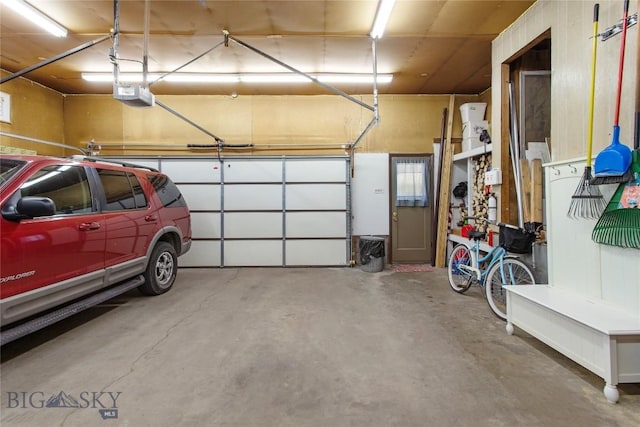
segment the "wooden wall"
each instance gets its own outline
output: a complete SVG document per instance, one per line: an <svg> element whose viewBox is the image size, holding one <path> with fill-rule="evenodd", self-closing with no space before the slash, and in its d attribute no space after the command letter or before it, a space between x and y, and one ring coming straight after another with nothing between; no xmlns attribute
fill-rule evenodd
<svg viewBox="0 0 640 427"><path fill-rule="evenodd" d="M59 143L64 141L64 97L60 93L23 78L19 78L6 83L0 86L0 91L7 93L11 96L11 123L0 122L0 128L2 132L26 136L32 138L45 140ZM64 154L62 150L56 147L26 141L0 135L0 145L36 151L40 154L48 154L55 155Z"/></svg>
<svg viewBox="0 0 640 427"><path fill-rule="evenodd" d="M84 148L93 140L96 145L104 144L99 153L104 155L213 154L212 150L188 150L186 144L216 144L212 138L159 106L151 108L137 108L124 105L108 95L64 95L35 84L25 78L19 78L1 86L0 90L11 94L13 107L12 123L2 123L2 131ZM354 142L373 117L373 112L336 95L296 96L240 96L234 99L228 96L158 96L160 101L230 144L257 144L253 150L225 150L223 154L279 155L284 154L343 154L342 144ZM449 95L380 95L379 100L380 122L358 144L357 152L432 153L434 140L440 136L442 111L449 103ZM36 151L40 154L66 155L79 153L2 136L2 144ZM453 137L461 138L460 105L466 102L490 101L490 90L479 96L455 96ZM329 148L302 149L304 144L328 144ZM373 105L373 95L361 95L360 100Z"/></svg>

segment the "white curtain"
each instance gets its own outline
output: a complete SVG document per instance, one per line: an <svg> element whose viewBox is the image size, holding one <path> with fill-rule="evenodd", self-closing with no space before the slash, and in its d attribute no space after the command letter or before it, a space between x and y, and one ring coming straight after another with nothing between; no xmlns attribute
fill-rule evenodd
<svg viewBox="0 0 640 427"><path fill-rule="evenodd" d="M413 206L422 207L428 205L427 180L427 165L425 159L394 159L396 183L396 206Z"/></svg>

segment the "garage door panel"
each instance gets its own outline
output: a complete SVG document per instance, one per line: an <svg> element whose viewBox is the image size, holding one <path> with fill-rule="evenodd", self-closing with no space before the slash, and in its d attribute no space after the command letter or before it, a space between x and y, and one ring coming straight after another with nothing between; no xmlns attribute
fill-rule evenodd
<svg viewBox="0 0 640 427"><path fill-rule="evenodd" d="M286 165L286 182L346 182L346 171L345 160L335 160L287 160Z"/></svg>
<svg viewBox="0 0 640 427"><path fill-rule="evenodd" d="M286 236L295 238L304 237L346 237L346 212L289 212L286 216Z"/></svg>
<svg viewBox="0 0 640 427"><path fill-rule="evenodd" d="M187 160L173 159L166 159L161 161L161 168L162 172L169 176L175 183L220 183L220 164L217 160L207 159L191 159Z"/></svg>
<svg viewBox="0 0 640 427"><path fill-rule="evenodd" d="M179 184L178 187L187 202L188 206L191 211L206 210L220 210L220 185L212 184Z"/></svg>
<svg viewBox="0 0 640 427"><path fill-rule="evenodd" d="M278 160L272 161L233 161L225 163L224 172L224 179L225 183L236 182L282 182L282 161Z"/></svg>
<svg viewBox="0 0 640 427"><path fill-rule="evenodd" d="M202 240L204 241L193 240L190 251L178 258L178 265L181 267L202 267L221 266L221 241L210 241Z"/></svg>
<svg viewBox="0 0 640 427"><path fill-rule="evenodd" d="M228 184L224 186L224 210L249 210L253 211L260 210L282 210L282 185L236 185Z"/></svg>
<svg viewBox="0 0 640 427"><path fill-rule="evenodd" d="M344 239L334 240L290 240L286 241L286 266L316 266L347 265L346 244Z"/></svg>
<svg viewBox="0 0 640 427"><path fill-rule="evenodd" d="M282 238L282 213L266 212L231 212L225 214L224 225L224 234L225 238Z"/></svg>
<svg viewBox="0 0 640 427"><path fill-rule="evenodd" d="M346 188L344 184L291 184L286 186L286 210L342 210L346 209Z"/></svg>
<svg viewBox="0 0 640 427"><path fill-rule="evenodd" d="M196 212L191 212L192 230L192 234L193 238L212 238L217 239L221 238L221 224L220 213Z"/></svg>
<svg viewBox="0 0 640 427"><path fill-rule="evenodd" d="M282 266L282 240L226 240L224 243L225 247L224 252L224 266Z"/></svg>

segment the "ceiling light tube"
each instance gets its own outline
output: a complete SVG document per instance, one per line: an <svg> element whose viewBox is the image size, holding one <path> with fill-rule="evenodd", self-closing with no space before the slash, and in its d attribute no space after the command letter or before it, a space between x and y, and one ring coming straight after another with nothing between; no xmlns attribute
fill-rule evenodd
<svg viewBox="0 0 640 427"><path fill-rule="evenodd" d="M255 83L309 83L310 79L303 75L292 73L219 73L174 73L165 76L161 81L179 83L236 83L241 82L250 84ZM336 73L316 73L310 75L323 83L370 84L374 81L374 74ZM98 82L113 83L114 79L112 72L82 72L81 76L83 80L91 82ZM142 73L130 72L122 72L117 75L120 83L143 83ZM391 83L394 74L377 74L377 80L379 84ZM146 81L153 81L161 76L161 73L149 73Z"/></svg>
<svg viewBox="0 0 640 427"><path fill-rule="evenodd" d="M182 83L236 83L240 81L239 75L235 74L222 74L200 73L173 73L166 76L160 81Z"/></svg>
<svg viewBox="0 0 640 427"><path fill-rule="evenodd" d="M374 80L374 74L319 74L315 76L319 81L326 83L341 83L364 84L372 84ZM390 83L393 78L393 74L377 74L377 82L380 84Z"/></svg>
<svg viewBox="0 0 640 427"><path fill-rule="evenodd" d="M395 4L395 0L380 0L378 6L373 26L370 35L372 38L377 39L381 38L384 32L389 18Z"/></svg>
<svg viewBox="0 0 640 427"><path fill-rule="evenodd" d="M307 83L312 81L310 79L302 75L293 73L275 74L265 74L252 73L248 74L240 74L240 81L246 83Z"/></svg>
<svg viewBox="0 0 640 427"><path fill-rule="evenodd" d="M66 37L68 33L67 29L46 15L41 11L30 4L22 0L1 0L2 4L10 8L25 18L57 37Z"/></svg>

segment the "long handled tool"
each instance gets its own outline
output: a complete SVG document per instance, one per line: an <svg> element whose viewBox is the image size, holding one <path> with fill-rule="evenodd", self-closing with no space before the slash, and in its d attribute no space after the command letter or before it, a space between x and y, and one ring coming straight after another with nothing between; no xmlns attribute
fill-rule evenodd
<svg viewBox="0 0 640 427"><path fill-rule="evenodd" d="M585 169L582 177L572 197L568 212L568 216L575 218L591 218L595 219L599 218L606 206L606 202L597 186L591 185L592 175L592 154L593 132L595 93L598 28L599 4L595 3L594 7L593 30L591 73L590 103L589 107L587 153L587 157Z"/></svg>
<svg viewBox="0 0 640 427"><path fill-rule="evenodd" d="M594 178L590 184L596 185L621 183L629 181L631 178L629 167L631 163L631 150L626 146L620 142L619 137L620 132L619 121L623 74L626 38L628 23L628 18L629 0L625 0L622 27L618 79L612 141L610 145L600 152L596 158L594 168Z"/></svg>
<svg viewBox="0 0 640 427"><path fill-rule="evenodd" d="M635 123L634 142L633 161L630 168L633 173L634 179L630 182L620 184L609 203L605 211L596 224L592 233L592 238L595 242L619 247L640 249L640 88L636 86L635 109ZM636 82L640 76L640 30L638 36L638 51L636 71Z"/></svg>

